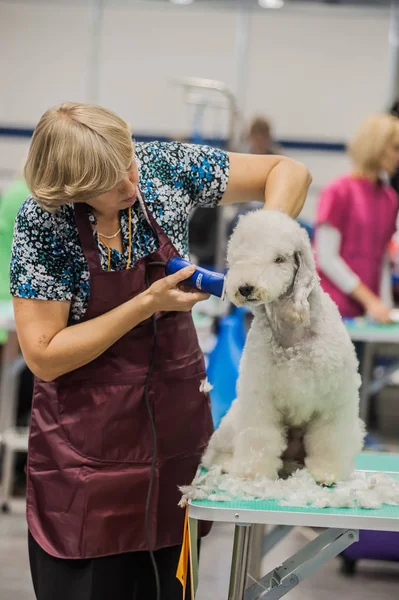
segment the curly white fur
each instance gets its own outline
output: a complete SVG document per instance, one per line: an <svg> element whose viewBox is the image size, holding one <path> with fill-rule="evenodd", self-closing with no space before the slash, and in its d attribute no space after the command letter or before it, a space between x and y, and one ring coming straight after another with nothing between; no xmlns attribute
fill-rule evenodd
<svg viewBox="0 0 399 600"><path fill-rule="evenodd" d="M274 500L283 506L323 508L354 508L377 509L383 505L399 505L399 479L384 473L356 472L343 482L337 482L336 486L326 488L317 484L306 469L297 471L293 476L285 480L272 480L263 478L252 481L242 480L222 472L222 468L216 466L205 472L199 472L191 486L184 486L180 488L183 495L180 502L180 506L186 506L189 500L209 500L214 502L233 501L237 499L244 500Z"/></svg>
<svg viewBox="0 0 399 600"><path fill-rule="evenodd" d="M242 216L229 242L228 255L229 269L226 282L228 297L238 306L249 305L255 314L241 361L236 399L211 439L202 461L207 469L216 465L233 476L246 479L277 478L283 466L282 456L287 447L287 432L290 427L303 430L306 455L305 465L316 481L328 485L348 478L353 473L355 456L363 449L364 427L358 416L360 378L354 349L335 304L320 287L308 235L297 223L282 213L274 211L258 211Z"/></svg>

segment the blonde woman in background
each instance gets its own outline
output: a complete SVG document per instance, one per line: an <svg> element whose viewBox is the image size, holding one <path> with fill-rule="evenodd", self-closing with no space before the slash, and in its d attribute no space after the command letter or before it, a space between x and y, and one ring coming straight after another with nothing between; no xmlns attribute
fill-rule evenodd
<svg viewBox="0 0 399 600"><path fill-rule="evenodd" d="M388 255L388 245L395 231L398 211L398 197L393 188L384 181L397 170L399 163L399 120L390 115L380 114L366 118L355 134L349 145L349 154L352 161L352 169L350 173L339 178L325 187L320 196L317 211L315 238L315 248L318 267L322 285L336 303L343 318L351 318L366 314L379 323L391 322L392 292L390 265Z"/></svg>

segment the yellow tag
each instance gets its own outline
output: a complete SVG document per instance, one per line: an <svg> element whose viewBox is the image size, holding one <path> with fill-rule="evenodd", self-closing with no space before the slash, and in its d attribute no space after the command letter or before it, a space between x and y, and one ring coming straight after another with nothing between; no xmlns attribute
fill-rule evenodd
<svg viewBox="0 0 399 600"><path fill-rule="evenodd" d="M182 584L183 590L183 594L182 598L185 600L185 596L187 583L188 570L189 554L190 543L189 542L188 514L188 508L186 508L185 519L184 524L183 539L181 551L176 576Z"/></svg>

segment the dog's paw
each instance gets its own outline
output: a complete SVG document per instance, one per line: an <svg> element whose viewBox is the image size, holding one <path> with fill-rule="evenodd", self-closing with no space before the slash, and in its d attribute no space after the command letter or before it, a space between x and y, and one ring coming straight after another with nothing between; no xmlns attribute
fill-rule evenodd
<svg viewBox="0 0 399 600"><path fill-rule="evenodd" d="M326 487L332 487L336 484L338 479L335 474L326 472L317 472L311 471L311 474L315 480L317 484Z"/></svg>
<svg viewBox="0 0 399 600"><path fill-rule="evenodd" d="M315 480L317 484L327 487L331 487L335 485L339 479L338 475L337 470L326 464L318 464L309 459L305 461L307 468L312 476Z"/></svg>
<svg viewBox="0 0 399 600"><path fill-rule="evenodd" d="M337 481L337 478L333 475L328 475L326 476L321 478L315 479L317 484L323 487L331 488L335 486Z"/></svg>

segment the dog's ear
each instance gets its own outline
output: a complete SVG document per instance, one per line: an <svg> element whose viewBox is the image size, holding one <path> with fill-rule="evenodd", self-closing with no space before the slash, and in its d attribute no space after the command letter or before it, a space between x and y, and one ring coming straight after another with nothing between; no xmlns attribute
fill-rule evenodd
<svg viewBox="0 0 399 600"><path fill-rule="evenodd" d="M317 281L317 277L316 273L314 260L309 242L306 240L302 245L302 247L294 253L294 256L297 268L293 284L292 299L293 303L292 310L292 315L295 321L305 324L309 324L310 320L310 310L309 297Z"/></svg>

